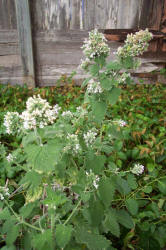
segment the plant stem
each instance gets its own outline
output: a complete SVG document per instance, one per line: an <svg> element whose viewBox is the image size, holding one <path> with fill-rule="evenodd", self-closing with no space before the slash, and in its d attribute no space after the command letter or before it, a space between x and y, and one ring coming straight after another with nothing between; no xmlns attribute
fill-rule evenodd
<svg viewBox="0 0 166 250"><path fill-rule="evenodd" d="M66 225L74 214L81 203L82 200L80 199L81 200L77 203L76 207L75 207L70 215L66 220L63 225Z"/></svg>
<svg viewBox="0 0 166 250"><path fill-rule="evenodd" d="M33 229L38 231L43 232L43 230L26 222L18 216L12 208L5 199L5 202L8 207L13 214L15 216L19 223L23 224Z"/></svg>

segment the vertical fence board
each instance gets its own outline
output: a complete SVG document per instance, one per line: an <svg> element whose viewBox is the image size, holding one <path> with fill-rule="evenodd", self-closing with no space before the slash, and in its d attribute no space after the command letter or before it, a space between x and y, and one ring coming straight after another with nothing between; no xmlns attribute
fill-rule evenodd
<svg viewBox="0 0 166 250"><path fill-rule="evenodd" d="M22 64L24 76L23 75L24 79L23 81L29 86L35 87L35 78L34 67L33 54L32 41L31 24L30 15L29 4L28 0L15 0L16 7L17 23L19 38L19 43L21 54Z"/></svg>
<svg viewBox="0 0 166 250"><path fill-rule="evenodd" d="M6 30L9 29L16 29L16 21L15 6L14 1L8 0L0 0L0 28L1 30L6 29Z"/></svg>

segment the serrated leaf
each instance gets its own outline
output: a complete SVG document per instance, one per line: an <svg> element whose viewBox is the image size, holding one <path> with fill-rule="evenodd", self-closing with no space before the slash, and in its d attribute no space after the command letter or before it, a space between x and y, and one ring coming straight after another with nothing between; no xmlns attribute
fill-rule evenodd
<svg viewBox="0 0 166 250"><path fill-rule="evenodd" d="M14 225L11 227L10 228L7 232L7 235L5 240L7 245L9 245L9 246L13 244L16 240L19 234L19 226L15 225Z"/></svg>
<svg viewBox="0 0 166 250"><path fill-rule="evenodd" d="M10 213L7 207L6 207L0 211L0 220L5 220L9 218L10 217Z"/></svg>
<svg viewBox="0 0 166 250"><path fill-rule="evenodd" d="M98 192L99 190L99 196L102 201L105 205L106 207L110 206L110 204L113 199L114 194L115 190L115 188L113 184L111 182L109 178L102 178L99 183Z"/></svg>
<svg viewBox="0 0 166 250"><path fill-rule="evenodd" d="M34 189L38 187L41 183L42 179L42 175L38 173L37 172L32 170L32 171L27 172L20 182L19 184L27 184L25 185L31 189Z"/></svg>
<svg viewBox="0 0 166 250"><path fill-rule="evenodd" d="M21 216L23 216L25 218L29 217L36 205L36 202L32 203L33 202L29 203L23 206L19 211Z"/></svg>
<svg viewBox="0 0 166 250"><path fill-rule="evenodd" d="M129 173L127 176L127 180L129 187L133 190L137 188L138 186L137 181L134 175Z"/></svg>
<svg viewBox="0 0 166 250"><path fill-rule="evenodd" d="M94 226L98 226L101 222L103 218L104 213L104 209L103 206L99 200L95 201L92 201L90 204L90 206L88 210L91 218L91 224Z"/></svg>
<svg viewBox="0 0 166 250"><path fill-rule="evenodd" d="M116 212L117 220L120 224L129 229L133 228L134 226L134 225L133 221L131 217L128 213L128 212L122 209L121 210L117 210Z"/></svg>
<svg viewBox="0 0 166 250"><path fill-rule="evenodd" d="M136 215L138 212L138 207L139 209L138 204L138 202L136 200L132 199L127 199L126 202L126 206L128 210L132 215Z"/></svg>
<svg viewBox="0 0 166 250"><path fill-rule="evenodd" d="M90 66L90 72L92 76L94 76L98 74L99 70L99 66L97 64L93 64L95 65Z"/></svg>
<svg viewBox="0 0 166 250"><path fill-rule="evenodd" d="M119 192L123 195L126 195L130 193L131 191L131 190L126 180L118 176L117 176L116 180L117 184L117 188Z"/></svg>
<svg viewBox="0 0 166 250"><path fill-rule="evenodd" d="M64 195L65 194L58 191L55 191L50 188L47 188L47 197L43 202L43 204L48 205L58 206L63 204L68 201L67 197Z"/></svg>
<svg viewBox="0 0 166 250"><path fill-rule="evenodd" d="M166 195L166 178L162 180L159 180L158 183L158 187L161 193L165 195Z"/></svg>
<svg viewBox="0 0 166 250"><path fill-rule="evenodd" d="M87 154L86 161L86 166L87 170L91 170L90 169L96 174L100 174L104 167L104 165L106 161L106 157L103 155L94 155L94 153L90 152Z"/></svg>
<svg viewBox="0 0 166 250"><path fill-rule="evenodd" d="M25 151L27 154L28 161L31 162L33 169L39 171L44 172L46 173L54 170L55 166L58 162L61 154L61 145L51 144L47 144L42 146L36 145L29 145L25 147Z"/></svg>
<svg viewBox="0 0 166 250"><path fill-rule="evenodd" d="M116 61L110 61L106 66L107 69L110 70L115 70L116 71L121 69L121 65Z"/></svg>
<svg viewBox="0 0 166 250"><path fill-rule="evenodd" d="M101 86L103 89L108 90L112 89L114 82L112 79L106 78L104 78L100 80Z"/></svg>
<svg viewBox="0 0 166 250"><path fill-rule="evenodd" d="M86 229L83 227L78 227L76 231L76 238L78 243L86 244L87 248L91 250L106 250L111 244L111 242L107 240L104 236L92 233L91 231Z"/></svg>
<svg viewBox="0 0 166 250"><path fill-rule="evenodd" d="M64 248L68 243L70 241L73 229L71 225L67 225L59 224L56 226L56 233L55 231L56 241L57 243L60 248Z"/></svg>
<svg viewBox="0 0 166 250"><path fill-rule="evenodd" d="M122 91L118 88L114 87L109 91L108 96L109 100L108 98L109 104L113 105L117 102L121 92Z"/></svg>
<svg viewBox="0 0 166 250"><path fill-rule="evenodd" d="M32 242L33 247L36 249L44 250L47 249L53 250L52 241L52 234L51 229L48 229L43 232L44 233L39 234L35 234L33 239Z"/></svg>
<svg viewBox="0 0 166 250"><path fill-rule="evenodd" d="M96 122L101 123L104 118L106 113L107 107L106 103L101 101L94 101L96 102L92 102L92 115L93 115Z"/></svg>
<svg viewBox="0 0 166 250"><path fill-rule="evenodd" d="M109 211L106 215L106 216L105 220L103 224L104 228L108 231L106 231L107 233L110 232L115 236L118 237L120 236L120 229L119 225L117 221L116 214L112 209L111 211Z"/></svg>

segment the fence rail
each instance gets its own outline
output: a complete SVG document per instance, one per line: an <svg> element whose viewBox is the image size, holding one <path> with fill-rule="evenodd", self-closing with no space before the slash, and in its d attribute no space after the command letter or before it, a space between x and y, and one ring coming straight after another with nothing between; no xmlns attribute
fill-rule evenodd
<svg viewBox="0 0 166 250"><path fill-rule="evenodd" d="M87 0L37 0L33 1L25 0L15 0L15 2L10 0L0 0L0 82L6 83L19 84L27 83L30 86L35 86L35 83L39 85L53 85L62 74L69 74L76 69L82 56L82 53L80 48L84 39L88 35L88 31L94 28L105 30L108 38L108 30L119 29L123 30L128 29L138 29L147 27L156 31L161 31L166 32L166 0ZM119 44L110 42L110 46L113 52ZM153 63L159 61L159 55L153 56ZM78 80L84 77L82 72L78 70ZM166 61L166 55L163 60L163 54L161 61ZM166 40L164 34L162 40ZM156 50L161 46L157 45ZM166 46L162 45L165 49Z"/></svg>

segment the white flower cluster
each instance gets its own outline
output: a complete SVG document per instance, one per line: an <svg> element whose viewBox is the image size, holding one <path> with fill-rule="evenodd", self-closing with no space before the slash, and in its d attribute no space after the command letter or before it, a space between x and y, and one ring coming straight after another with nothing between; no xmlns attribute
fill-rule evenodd
<svg viewBox="0 0 166 250"><path fill-rule="evenodd" d="M6 158L8 162L13 162L15 158L10 152Z"/></svg>
<svg viewBox="0 0 166 250"><path fill-rule="evenodd" d="M5 187L0 186L0 200L4 200L5 198L6 197L10 195L9 193L9 189Z"/></svg>
<svg viewBox="0 0 166 250"><path fill-rule="evenodd" d="M92 145L94 142L96 138L97 134L96 129L92 129L94 130L89 130L87 133L83 134L83 137L85 141L86 146L88 147L92 146Z"/></svg>
<svg viewBox="0 0 166 250"><path fill-rule="evenodd" d="M99 176L94 174L90 168L90 171L85 173L87 174L86 175L90 178L92 178L92 182L94 187L97 189L99 185L98 183L100 179Z"/></svg>
<svg viewBox="0 0 166 250"><path fill-rule="evenodd" d="M53 124L57 117L59 112L60 108L57 104L53 107L51 107L47 101L43 99L42 99L39 94L38 96L34 96L29 98L26 103L26 110L21 113L20 115L16 112L7 112L4 119L4 124L6 128L6 132L10 134L21 131L21 129L25 130L29 130L37 128L37 127L42 128L50 124Z"/></svg>
<svg viewBox="0 0 166 250"><path fill-rule="evenodd" d="M93 94L102 93L103 91L103 90L101 86L100 82L95 81L92 79L91 79L88 84L87 88L87 92L91 94Z"/></svg>
<svg viewBox="0 0 166 250"><path fill-rule="evenodd" d="M146 30L139 30L141 31L134 33L136 34L128 34L126 39L125 44L123 47L119 47L117 53L118 57L122 58L133 57L141 55L147 50L149 45L148 43L152 38L153 37L152 33L149 32L147 28Z"/></svg>
<svg viewBox="0 0 166 250"><path fill-rule="evenodd" d="M64 148L64 152L69 152L69 150L71 154L72 153L77 154L81 152L81 147L79 143L78 135L74 134L68 134L67 137L67 143L65 147Z"/></svg>
<svg viewBox="0 0 166 250"><path fill-rule="evenodd" d="M18 124L20 123L20 117L18 112L7 112L4 118L4 125L6 128L6 132L9 134L15 133L19 128Z"/></svg>
<svg viewBox="0 0 166 250"><path fill-rule="evenodd" d="M83 117L88 114L88 111L82 107L80 105L78 108L77 106L76 112L77 113L75 113L77 117Z"/></svg>
<svg viewBox="0 0 166 250"><path fill-rule="evenodd" d="M89 66L89 65L93 64L92 63L90 59L88 58L83 59L85 60L81 59L81 63L80 68L84 69L85 71Z"/></svg>
<svg viewBox="0 0 166 250"><path fill-rule="evenodd" d="M70 120L72 117L73 119L73 113L70 111L65 111L60 115L65 119Z"/></svg>
<svg viewBox="0 0 166 250"><path fill-rule="evenodd" d="M120 119L112 121L118 125L118 126L123 127L127 125L127 124L124 120Z"/></svg>
<svg viewBox="0 0 166 250"><path fill-rule="evenodd" d="M119 84L122 83L126 83L127 78L130 78L131 76L131 74L126 72L122 73L121 75L119 75L118 79L117 79Z"/></svg>
<svg viewBox="0 0 166 250"><path fill-rule="evenodd" d="M144 172L144 166L138 163L136 163L133 168L132 170L131 168L131 171L133 174L140 175Z"/></svg>
<svg viewBox="0 0 166 250"><path fill-rule="evenodd" d="M57 117L60 109L61 108L57 105L56 105L52 108L46 100L41 98L39 94L38 96L34 96L29 98L27 101L26 105L26 109L20 116L23 121L23 127L25 130L29 130L37 128L37 127L42 128L50 124L53 124Z"/></svg>
<svg viewBox="0 0 166 250"><path fill-rule="evenodd" d="M110 50L107 44L106 45L106 40L103 34L98 32L98 30L96 29L90 32L89 33L89 38L84 41L84 45L82 46L83 52L86 57L85 61L82 61L81 66L84 69L86 69L89 64L91 64L91 60L95 59L97 57L104 56L102 57L107 57L109 54Z"/></svg>

